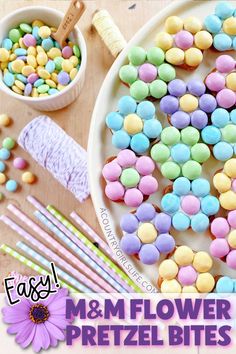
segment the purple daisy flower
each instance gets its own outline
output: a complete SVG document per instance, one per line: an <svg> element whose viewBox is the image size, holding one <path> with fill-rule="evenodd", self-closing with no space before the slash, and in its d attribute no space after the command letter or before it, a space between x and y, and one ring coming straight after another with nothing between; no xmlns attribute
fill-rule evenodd
<svg viewBox="0 0 236 354"><path fill-rule="evenodd" d="M42 349L47 349L50 347L56 347L59 341L65 341L65 330L67 325L71 323L71 320L66 319L66 300L69 298L67 289L62 288L56 293L51 295L45 300L35 303L23 297L20 302L13 306L7 306L2 309L3 317L4 322L10 325L7 330L7 334L16 334L15 342L23 348L27 348L31 343L35 352L38 352Z"/></svg>

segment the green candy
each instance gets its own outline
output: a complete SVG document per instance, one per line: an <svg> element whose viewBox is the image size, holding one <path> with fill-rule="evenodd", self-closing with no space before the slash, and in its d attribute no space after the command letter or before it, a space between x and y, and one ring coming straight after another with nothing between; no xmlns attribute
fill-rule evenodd
<svg viewBox="0 0 236 354"><path fill-rule="evenodd" d="M222 135L224 141L230 143L236 143L236 126L232 124L228 124L228 125L221 129Z"/></svg>
<svg viewBox="0 0 236 354"><path fill-rule="evenodd" d="M19 24L21 25L19 26L21 30L25 33L32 33L32 28L29 24L25 23L21 23L23 24Z"/></svg>
<svg viewBox="0 0 236 354"><path fill-rule="evenodd" d="M126 168L128 169L124 169L121 175L120 180L123 185L124 186L128 188L136 187L138 185L140 178L140 176L138 172L133 168Z"/></svg>
<svg viewBox="0 0 236 354"><path fill-rule="evenodd" d="M134 99L138 101L142 101L144 99L149 96L149 88L147 84L140 80L136 80L130 87L130 94Z"/></svg>
<svg viewBox="0 0 236 354"><path fill-rule="evenodd" d="M8 36L10 40L14 43L18 42L19 40L22 36L20 31L18 30L20 29L11 29L9 32Z"/></svg>
<svg viewBox="0 0 236 354"><path fill-rule="evenodd" d="M206 144L203 143L199 143L192 146L191 151L191 155L192 159L200 163L206 162L210 157L211 153L210 154L210 150Z"/></svg>
<svg viewBox="0 0 236 354"><path fill-rule="evenodd" d="M176 71L175 70L170 64L164 63L159 66L158 71L159 78L166 82L168 82L174 79L175 79L176 75Z"/></svg>
<svg viewBox="0 0 236 354"><path fill-rule="evenodd" d="M46 84L44 84L40 85L37 89L38 93L47 93L50 88L50 86Z"/></svg>
<svg viewBox="0 0 236 354"><path fill-rule="evenodd" d="M166 95L167 91L167 84L163 81L158 79L156 80L155 80L151 83L150 84L149 88L151 96L155 98L159 99Z"/></svg>
<svg viewBox="0 0 236 354"><path fill-rule="evenodd" d="M177 144L180 140L180 133L178 129L174 127L168 127L164 128L161 134L161 141L166 145L172 146L173 145Z"/></svg>
<svg viewBox="0 0 236 354"><path fill-rule="evenodd" d="M136 46L136 47L131 48L128 54L128 58L131 64L138 66L144 63L146 59L146 51L141 47Z"/></svg>
<svg viewBox="0 0 236 354"><path fill-rule="evenodd" d="M81 57L81 53L79 47L77 45L73 45L73 49L72 47L74 55L78 57L79 59Z"/></svg>
<svg viewBox="0 0 236 354"><path fill-rule="evenodd" d="M55 60L54 61L56 70L60 71L62 69L61 65L64 59L61 57L57 57L53 59Z"/></svg>
<svg viewBox="0 0 236 354"><path fill-rule="evenodd" d="M170 152L169 148L165 145L161 143L158 143L153 146L151 150L151 156L154 161L159 163L163 163L167 161L168 160L170 156Z"/></svg>
<svg viewBox="0 0 236 354"><path fill-rule="evenodd" d="M137 68L132 65L125 65L121 67L119 71L119 76L121 80L122 81L130 85L136 81L138 77L138 72Z"/></svg>
<svg viewBox="0 0 236 354"><path fill-rule="evenodd" d="M161 172L164 177L169 179L172 180L173 180L180 176L181 170L180 166L176 163L171 161L166 161L161 167Z"/></svg>
<svg viewBox="0 0 236 354"><path fill-rule="evenodd" d="M182 167L182 172L183 176L189 179L189 180L193 180L198 178L200 177L202 172L202 168L200 164L197 162L192 160L188 160Z"/></svg>
<svg viewBox="0 0 236 354"><path fill-rule="evenodd" d="M10 150L14 148L16 144L15 140L9 137L7 137L3 140L2 147L8 150Z"/></svg>
<svg viewBox="0 0 236 354"><path fill-rule="evenodd" d="M182 128L181 134L182 142L186 144L187 145L192 146L196 144L199 141L200 137L199 131L195 128L193 127L187 127L183 129Z"/></svg>
<svg viewBox="0 0 236 354"><path fill-rule="evenodd" d="M164 51L162 49L155 47L151 47L147 52L147 58L150 63L157 66L161 65L164 61L165 57Z"/></svg>

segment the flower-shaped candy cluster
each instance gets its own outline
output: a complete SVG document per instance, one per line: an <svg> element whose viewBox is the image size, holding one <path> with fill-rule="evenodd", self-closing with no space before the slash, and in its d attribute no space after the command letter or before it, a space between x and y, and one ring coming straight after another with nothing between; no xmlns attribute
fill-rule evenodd
<svg viewBox="0 0 236 354"><path fill-rule="evenodd" d="M169 64L165 62L165 55L163 50L154 46L147 51L141 47L132 47L128 54L129 64L121 67L119 72L119 76L122 82L130 86L130 94L135 100L140 101L150 96L158 99L162 97L166 94L167 90L167 85L166 83L174 79L176 75L175 69Z"/></svg>
<svg viewBox="0 0 236 354"><path fill-rule="evenodd" d="M193 127L187 127L181 130L181 133L176 127L165 127L161 134L161 140L152 147L151 152L151 156L156 163L160 164L160 169L163 176L171 180L174 180L182 175L190 180L193 180L201 176L202 168L201 164L208 160L210 156L210 150L206 144L199 142L200 138L199 131Z"/></svg>
<svg viewBox="0 0 236 354"><path fill-rule="evenodd" d="M235 59L228 55L220 55L216 60L215 66L215 70L210 73L206 78L205 83L208 89L213 92L216 96L216 100L219 107L225 108L227 109L235 106L236 102L236 72L235 68L236 64ZM236 17L235 20L236 22Z"/></svg>
<svg viewBox="0 0 236 354"><path fill-rule="evenodd" d="M161 262L159 269L159 277L158 282L161 292L166 293L208 293L212 291L215 285L215 281L213 276L209 272L211 269L213 264L212 259L208 253L202 251L195 253L190 247L184 246L178 246L176 249L172 257L174 259L167 259Z"/></svg>
<svg viewBox="0 0 236 354"><path fill-rule="evenodd" d="M121 240L120 245L121 249L128 255L138 255L141 262L144 264L150 265L156 263L159 259L161 254L167 254L173 251L175 244L175 240L169 233L171 226L171 220L170 216L164 213L157 211L153 205L148 203L142 203L136 211L135 213L128 213L123 216L120 223L120 226L124 234Z"/></svg>
<svg viewBox="0 0 236 354"><path fill-rule="evenodd" d="M214 186L220 194L219 199L220 203L222 207L223 208L227 210L236 210L236 158L232 158L225 163L224 166L223 170L216 173L213 178L213 184Z"/></svg>
<svg viewBox="0 0 236 354"><path fill-rule="evenodd" d="M217 108L211 115L211 125L206 126L201 132L201 137L204 143L213 146L213 155L217 160L221 161L225 161L231 158L236 152L236 108L230 112L223 108Z"/></svg>
<svg viewBox="0 0 236 354"><path fill-rule="evenodd" d="M111 129L113 134L112 143L116 148L121 149L131 148L136 154L143 154L148 150L150 143L159 137L162 130L162 126L160 122L156 117L156 110L154 104L148 101L144 101L138 104L136 102L131 96L122 96L118 103L118 112L110 112L106 117L106 126Z"/></svg>
<svg viewBox="0 0 236 354"><path fill-rule="evenodd" d="M155 165L153 161L150 157L146 156L137 157L133 151L125 149L119 152L119 154L111 161L105 164L102 171L103 176L106 181L105 195L111 200L117 202L123 201L127 206L136 207L140 205L143 201L145 199L158 190L158 182L152 175L155 168Z"/></svg>
<svg viewBox="0 0 236 354"><path fill-rule="evenodd" d="M187 84L182 80L176 79L171 81L168 85L168 90L169 94L162 98L160 102L160 108L163 112L167 114L171 124L178 129L182 129L190 125L198 129L203 129L208 123L208 114L212 112L216 109L217 105L215 97L213 95L205 93L206 89L205 85L202 81L198 80L191 80Z"/></svg>
<svg viewBox="0 0 236 354"><path fill-rule="evenodd" d="M235 40L236 32L236 19L235 15L236 13L236 9L230 1L225 1L221 2L217 2L215 9L215 13L207 16L204 21L204 25L207 30L213 35L213 46L219 51L224 51L234 49L236 49L236 38Z"/></svg>
<svg viewBox="0 0 236 354"><path fill-rule="evenodd" d="M236 293L236 279L233 279L227 276L220 277L216 284L216 293Z"/></svg>
<svg viewBox="0 0 236 354"><path fill-rule="evenodd" d="M221 259L225 261L228 267L236 270L236 210L229 212L227 218L219 217L213 220L211 227L211 232L215 239L211 242L210 249L211 256Z"/></svg>
<svg viewBox="0 0 236 354"><path fill-rule="evenodd" d="M172 216L172 226L179 231L183 231L191 228L195 232L204 232L209 226L210 221L209 217L216 214L219 210L220 206L218 199L210 194L210 183L205 179L199 178L191 182L186 177L180 177L173 182L173 190L163 196L161 202L162 210Z"/></svg>
<svg viewBox="0 0 236 354"><path fill-rule="evenodd" d="M192 16L187 18L184 20L176 16L171 16L166 19L165 24L165 32L159 32L156 36L156 46L163 49L166 53L166 61L174 65L180 66L193 69L197 67L201 63L203 59L203 55L202 51L209 49L211 46L213 41L212 36L208 31L202 29L202 25L201 21L197 18Z"/></svg>

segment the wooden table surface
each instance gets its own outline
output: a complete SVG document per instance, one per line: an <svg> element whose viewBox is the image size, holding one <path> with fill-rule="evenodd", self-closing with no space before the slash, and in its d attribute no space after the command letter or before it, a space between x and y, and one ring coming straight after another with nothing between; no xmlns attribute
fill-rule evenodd
<svg viewBox="0 0 236 354"><path fill-rule="evenodd" d="M48 113L48 115L79 143L86 149L89 131L90 121L97 94L106 74L114 60L91 25L92 15L96 9L106 8L113 17L127 40L131 38L141 26L160 10L166 6L171 0L89 0L85 1L87 9L79 23L80 28L86 39L88 54L88 63L85 84L80 97L71 105L62 110ZM97 221L91 199L89 198L82 204L77 201L72 194L58 183L49 173L41 167L25 152L18 146L13 152L13 156L23 156L30 164L29 168L38 178L37 183L31 186L21 184L21 188L15 193L5 193L5 188L0 185L0 192L4 193L6 198L0 205L0 214L9 214L5 207L11 202L21 207L23 211L32 216L33 209L25 199L27 195L32 194L45 204L53 204L67 216L75 209L94 229L101 234L101 230ZM6 113L11 116L14 122L11 126L1 129L0 134L1 142L6 135L17 139L18 134L27 123L42 112L34 110L20 102L9 97L1 92L0 97L0 113ZM16 0L10 1L0 0L0 18L21 7L33 5L40 5L52 7L62 11L67 9L69 1L28 0L20 1ZM32 271L7 255L0 253L0 282L9 272L14 270L26 275L33 274ZM5 243L14 247L20 237L1 222L0 227L0 244ZM8 178L14 178L20 182L21 173L12 168L12 159L6 162L8 167L7 174ZM0 285L0 291L4 291L1 283Z"/></svg>

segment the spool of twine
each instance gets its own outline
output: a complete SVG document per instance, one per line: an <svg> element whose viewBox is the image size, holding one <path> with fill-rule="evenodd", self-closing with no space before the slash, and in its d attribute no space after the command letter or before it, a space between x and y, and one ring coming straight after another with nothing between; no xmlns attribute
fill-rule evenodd
<svg viewBox="0 0 236 354"><path fill-rule="evenodd" d="M114 57L117 57L119 53L123 50L127 43L125 39L116 24L115 24L113 19L107 10L103 9L101 10L97 10L94 15L92 21L93 26L95 27L98 33L102 39L106 46Z"/></svg>

